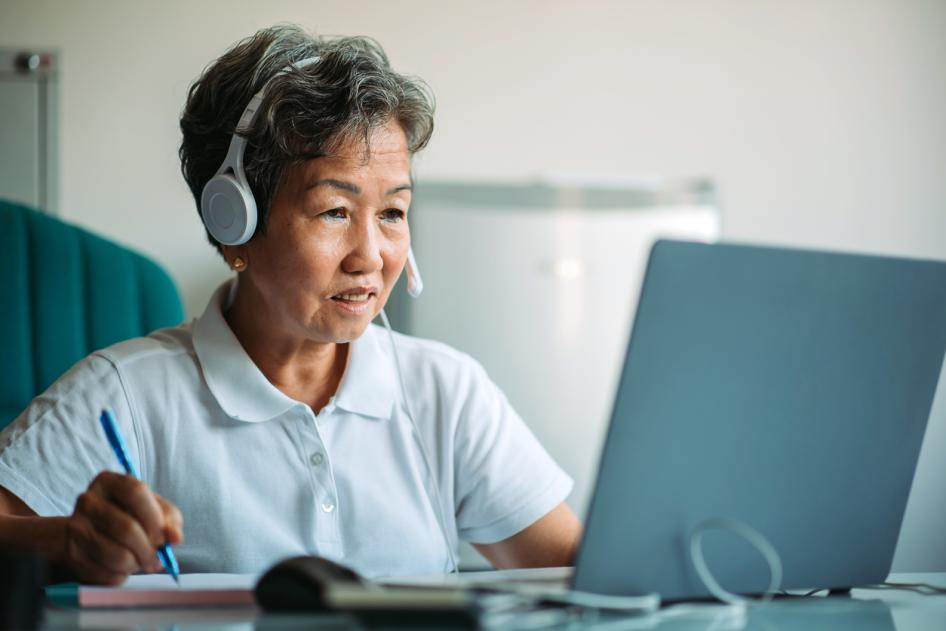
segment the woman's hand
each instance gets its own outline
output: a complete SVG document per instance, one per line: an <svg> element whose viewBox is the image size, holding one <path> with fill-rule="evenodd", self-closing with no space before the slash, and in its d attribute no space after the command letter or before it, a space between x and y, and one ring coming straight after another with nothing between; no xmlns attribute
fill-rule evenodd
<svg viewBox="0 0 946 631"><path fill-rule="evenodd" d="M78 497L74 512L67 521L64 557L59 562L74 573L79 582L108 585L119 585L131 574L139 571L156 572L163 570L155 550L164 543L176 544L183 541L182 516L177 507L154 492L144 483L130 476L112 472L102 472L95 478L86 491Z"/></svg>

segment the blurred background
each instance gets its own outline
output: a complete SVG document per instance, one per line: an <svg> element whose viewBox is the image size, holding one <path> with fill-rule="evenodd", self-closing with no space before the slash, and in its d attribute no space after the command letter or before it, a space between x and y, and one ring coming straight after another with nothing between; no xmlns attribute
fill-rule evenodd
<svg viewBox="0 0 946 631"><path fill-rule="evenodd" d="M13 65L21 52L40 54L42 83L26 101L17 96L31 73L0 69L0 196L19 198L147 254L168 269L181 291L188 317L200 314L211 292L229 273L205 238L194 203L180 175L178 118L188 87L206 65L237 40L276 22L295 22L318 34L372 35L385 47L396 69L426 79L438 99L436 130L430 146L415 159L414 239L428 290L416 304L395 297L392 310L400 329L449 342L480 360L553 455L577 481L570 503L584 514L649 243L661 234L946 259L946 3L941 0L867 0L487 1L468 3L425 1L192 2L0 0L0 60ZM893 569L946 571L946 392L940 383ZM21 115L38 126L35 179L23 175Z"/></svg>

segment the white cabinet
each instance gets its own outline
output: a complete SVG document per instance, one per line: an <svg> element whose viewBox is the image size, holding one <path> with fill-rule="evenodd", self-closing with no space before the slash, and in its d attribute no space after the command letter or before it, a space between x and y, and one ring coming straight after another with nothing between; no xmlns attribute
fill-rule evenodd
<svg viewBox="0 0 946 631"><path fill-rule="evenodd" d="M547 449L577 482L569 503L582 517L592 492L597 464L650 245L661 236L713 241L720 230L713 186L700 180L658 186L493 185L450 183L419 183L411 212L412 239L426 288L420 299L394 304L403 329L415 335L443 341L472 355L482 363Z"/></svg>

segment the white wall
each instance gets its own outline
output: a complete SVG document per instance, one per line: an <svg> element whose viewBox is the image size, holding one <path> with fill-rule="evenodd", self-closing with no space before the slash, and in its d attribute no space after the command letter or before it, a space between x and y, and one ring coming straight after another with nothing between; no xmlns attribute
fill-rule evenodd
<svg viewBox="0 0 946 631"><path fill-rule="evenodd" d="M226 273L205 241L176 162L177 119L189 82L233 41L275 21L294 21L322 33L368 34L382 41L397 68L423 76L437 93L439 107L435 139L417 164L419 177L515 179L549 171L712 176L722 190L723 234L733 238L946 258L946 3L941 0L712 0L627 2L553 2L321 1L236 3L219 0L184 2L0 0L0 46L58 47L62 54L61 215L140 249L162 262L180 283L189 313L199 313L210 290ZM898 561L901 567L946 566L946 516L946 400L937 406L920 467L920 478L908 514Z"/></svg>

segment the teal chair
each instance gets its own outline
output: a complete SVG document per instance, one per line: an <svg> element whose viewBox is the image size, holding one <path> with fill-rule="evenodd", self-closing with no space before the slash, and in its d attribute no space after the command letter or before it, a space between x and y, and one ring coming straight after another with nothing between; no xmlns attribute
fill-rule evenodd
<svg viewBox="0 0 946 631"><path fill-rule="evenodd" d="M0 199L0 369L0 430L8 424L40 393L77 361L93 351L122 340L146 334L158 328L179 324L183 319L182 304L176 287L167 273L152 260L82 229L22 205Z"/></svg>

